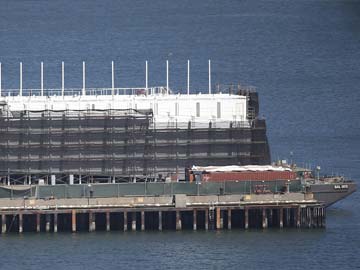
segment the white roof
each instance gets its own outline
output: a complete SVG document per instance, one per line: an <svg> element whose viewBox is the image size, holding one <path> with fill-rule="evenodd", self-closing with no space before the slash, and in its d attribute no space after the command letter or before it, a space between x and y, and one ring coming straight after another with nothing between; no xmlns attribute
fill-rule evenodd
<svg viewBox="0 0 360 270"><path fill-rule="evenodd" d="M216 172L232 172L253 171L276 171L280 172L287 171L292 171L291 168L287 167L280 166L264 165L252 165L240 166L236 165L222 166L207 166L203 167L194 165L192 168L193 171L197 171Z"/></svg>

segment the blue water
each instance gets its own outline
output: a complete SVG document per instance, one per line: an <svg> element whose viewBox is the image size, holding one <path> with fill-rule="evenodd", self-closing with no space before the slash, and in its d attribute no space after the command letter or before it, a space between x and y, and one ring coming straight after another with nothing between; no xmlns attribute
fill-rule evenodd
<svg viewBox="0 0 360 270"><path fill-rule="evenodd" d="M19 88L18 65L22 60L24 72L24 88L40 88L40 61L45 62L45 88L61 88L61 61L65 61L65 87L82 87L82 60L87 62L87 87L111 87L111 60L116 62L116 87L144 86L145 82L145 60L149 60L149 85L165 85L165 59L170 60L170 86L180 92L186 90L186 60L191 59L191 88L193 92L207 92L207 59L212 58L213 83L241 83L257 87L261 100L261 114L266 118L273 160L292 157L298 164L320 165L324 173L341 173L360 182L360 2L353 0L308 0L294 1L286 0L258 1L185 0L181 1L159 0L117 0L80 0L76 1L66 0L0 0L0 59L3 71L2 88ZM212 232L180 232L148 233L42 234L7 235L0 237L0 269L37 269L41 267L55 269L143 269L193 268L212 269L353 269L360 266L360 197L358 192L328 210L327 226L326 230L288 230Z"/></svg>

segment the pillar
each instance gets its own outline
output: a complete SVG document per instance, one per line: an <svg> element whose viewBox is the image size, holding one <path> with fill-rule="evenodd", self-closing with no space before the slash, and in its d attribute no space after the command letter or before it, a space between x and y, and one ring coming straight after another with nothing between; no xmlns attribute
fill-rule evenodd
<svg viewBox="0 0 360 270"><path fill-rule="evenodd" d="M72 210L72 232L76 232L76 211L74 210Z"/></svg>
<svg viewBox="0 0 360 270"><path fill-rule="evenodd" d="M36 215L36 231L39 232L40 232L40 215L38 212Z"/></svg>
<svg viewBox="0 0 360 270"><path fill-rule="evenodd" d="M197 211L195 208L193 211L193 230L196 231L197 229Z"/></svg>
<svg viewBox="0 0 360 270"><path fill-rule="evenodd" d="M264 208L262 210L262 228L264 229L268 228L268 223L267 214L267 210L268 209Z"/></svg>
<svg viewBox="0 0 360 270"><path fill-rule="evenodd" d="M128 227L128 225L127 212L123 212L124 227L124 231L127 231Z"/></svg>
<svg viewBox="0 0 360 270"><path fill-rule="evenodd" d="M223 229L223 225L224 223L223 218L224 212L223 210L222 212L220 208L220 229Z"/></svg>
<svg viewBox="0 0 360 270"><path fill-rule="evenodd" d="M141 231L144 231L145 229L145 212L143 211L141 211Z"/></svg>
<svg viewBox="0 0 360 270"><path fill-rule="evenodd" d="M159 226L158 227L159 231L162 231L162 211L159 211L158 214L158 222Z"/></svg>
<svg viewBox="0 0 360 270"><path fill-rule="evenodd" d="M54 228L53 229L56 234L58 230L58 214L56 213L54 213Z"/></svg>
<svg viewBox="0 0 360 270"><path fill-rule="evenodd" d="M21 213L19 213L19 233L22 233L23 231L23 214Z"/></svg>
<svg viewBox="0 0 360 270"><path fill-rule="evenodd" d="M181 214L180 211L176 211L176 230L181 230L182 228L181 218Z"/></svg>
<svg viewBox="0 0 360 270"><path fill-rule="evenodd" d="M46 214L46 232L49 232L50 230L50 215L48 214Z"/></svg>
<svg viewBox="0 0 360 270"><path fill-rule="evenodd" d="M132 212L132 231L136 231L136 212Z"/></svg>
<svg viewBox="0 0 360 270"><path fill-rule="evenodd" d="M216 229L221 229L221 210L218 206L216 209Z"/></svg>
<svg viewBox="0 0 360 270"><path fill-rule="evenodd" d="M232 226L231 221L231 216L232 212L230 207L228 210L228 222L227 227L230 231Z"/></svg>
<svg viewBox="0 0 360 270"><path fill-rule="evenodd" d="M279 208L279 227L282 228L283 228L283 208Z"/></svg>
<svg viewBox="0 0 360 270"><path fill-rule="evenodd" d="M245 208L244 210L245 218L245 229L248 229L249 227L249 209Z"/></svg>
<svg viewBox="0 0 360 270"><path fill-rule="evenodd" d="M311 228L312 224L312 216L311 218L312 212L311 214L311 209L309 206L307 209L308 223L308 228Z"/></svg>
<svg viewBox="0 0 360 270"><path fill-rule="evenodd" d="M205 230L208 230L209 228L209 209L205 209Z"/></svg>
<svg viewBox="0 0 360 270"><path fill-rule="evenodd" d="M4 214L1 215L2 223L2 233L6 233L7 229L6 220L6 215Z"/></svg>
<svg viewBox="0 0 360 270"><path fill-rule="evenodd" d="M106 231L110 231L110 212L106 212Z"/></svg>

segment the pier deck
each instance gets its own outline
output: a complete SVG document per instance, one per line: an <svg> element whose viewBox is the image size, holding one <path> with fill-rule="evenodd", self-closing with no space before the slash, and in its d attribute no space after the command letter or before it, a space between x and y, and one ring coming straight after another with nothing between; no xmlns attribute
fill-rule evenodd
<svg viewBox="0 0 360 270"><path fill-rule="evenodd" d="M196 230L225 229L240 228L244 229L277 227L318 228L325 227L325 209L323 204L313 199L312 194L293 193L286 194L230 195L192 196L180 194L172 196L135 196L103 198L46 199L27 198L23 199L0 199L0 209L2 233L10 232L41 231L49 232L72 231L121 230L125 231L130 230L159 230L168 229L178 230L187 229Z"/></svg>

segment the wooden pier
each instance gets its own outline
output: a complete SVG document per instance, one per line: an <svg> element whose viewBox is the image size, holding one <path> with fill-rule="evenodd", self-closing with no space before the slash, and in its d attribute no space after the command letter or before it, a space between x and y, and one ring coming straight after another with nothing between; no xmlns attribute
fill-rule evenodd
<svg viewBox="0 0 360 270"><path fill-rule="evenodd" d="M185 195L141 197L101 198L67 199L32 199L16 200L0 199L1 233L16 232L20 233L27 232L52 232L67 231L71 232L84 231L122 231L169 230L216 230L240 228L245 230L250 229L285 228L325 228L326 215L324 205L313 199L311 194L291 193L287 194L239 195L201 196L189 196Z"/></svg>

